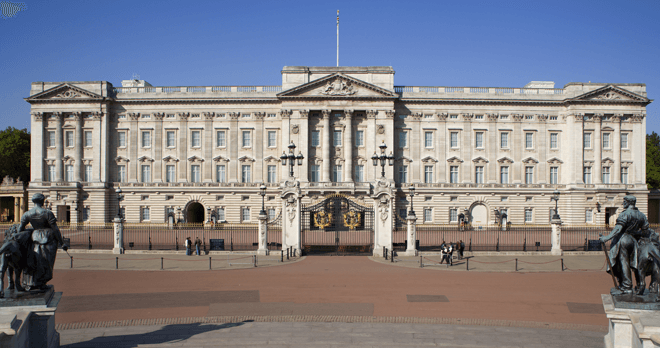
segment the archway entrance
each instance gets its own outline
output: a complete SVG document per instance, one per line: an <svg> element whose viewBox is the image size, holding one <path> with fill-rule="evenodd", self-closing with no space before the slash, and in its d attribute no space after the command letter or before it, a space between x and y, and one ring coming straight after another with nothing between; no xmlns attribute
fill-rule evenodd
<svg viewBox="0 0 660 348"><path fill-rule="evenodd" d="M471 220L472 225L484 225L488 224L488 211L485 205L481 204L476 204L478 205L473 206L471 212L472 222Z"/></svg>
<svg viewBox="0 0 660 348"><path fill-rule="evenodd" d="M194 203L190 203L187 209L187 217L186 222L191 223L203 223L204 221L204 209L203 205L197 202L192 202Z"/></svg>

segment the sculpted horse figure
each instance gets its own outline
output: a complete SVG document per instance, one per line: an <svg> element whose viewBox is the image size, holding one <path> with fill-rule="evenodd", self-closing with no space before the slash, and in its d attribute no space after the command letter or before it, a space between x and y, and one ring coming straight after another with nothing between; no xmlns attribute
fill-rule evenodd
<svg viewBox="0 0 660 348"><path fill-rule="evenodd" d="M24 270L28 269L29 265L32 246L31 239L32 230L28 230L18 233L19 225L15 224L5 231L5 239L3 244L0 248L0 298L4 297L4 281L5 275L8 270L8 286L6 290L10 290L15 289L21 292L25 291L21 284L21 276Z"/></svg>

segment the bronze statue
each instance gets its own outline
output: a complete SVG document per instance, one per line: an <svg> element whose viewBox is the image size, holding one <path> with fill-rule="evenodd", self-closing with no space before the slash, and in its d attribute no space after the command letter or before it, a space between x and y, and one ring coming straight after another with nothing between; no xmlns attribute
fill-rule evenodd
<svg viewBox="0 0 660 348"><path fill-rule="evenodd" d="M25 291L21 284L21 276L24 271L28 269L28 264L33 265L34 258L29 256L32 256L31 245L31 236L32 230L28 230L23 232L18 233L19 225L14 223L5 233L4 244L0 248L0 298L4 297L4 277L8 271L8 285L7 290L11 290L15 289L20 292Z"/></svg>

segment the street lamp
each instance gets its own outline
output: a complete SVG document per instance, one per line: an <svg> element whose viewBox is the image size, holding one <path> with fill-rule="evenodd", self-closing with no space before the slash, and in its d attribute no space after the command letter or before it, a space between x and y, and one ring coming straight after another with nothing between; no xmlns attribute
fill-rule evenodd
<svg viewBox="0 0 660 348"><path fill-rule="evenodd" d="M559 220L560 218L559 214L558 213L558 202L560 194L560 191L556 189L553 193L553 195L550 199L555 201L555 210L554 214L552 218L554 220Z"/></svg>
<svg viewBox="0 0 660 348"><path fill-rule="evenodd" d="M177 222L181 222L182 220L182 209L179 205L176 209L178 217Z"/></svg>
<svg viewBox="0 0 660 348"><path fill-rule="evenodd" d="M414 217L416 217L413 206L413 198L415 194L415 188L416 187L412 186L409 188L410 202L410 209L409 216Z"/></svg>
<svg viewBox="0 0 660 348"><path fill-rule="evenodd" d="M266 191L266 187L263 183L260 187L260 194L262 198L262 207L260 213L261 216L266 215L265 206L264 200L265 200Z"/></svg>
<svg viewBox="0 0 660 348"><path fill-rule="evenodd" d="M373 161L374 168L378 166L380 159L380 164L382 168L381 175L381 177L385 177L385 171L384 169L387 162L391 166L393 166L394 158L391 150L389 156L385 154L385 153L387 146L383 141L379 146L381 152L380 157L375 151L371 158Z"/></svg>
<svg viewBox="0 0 660 348"><path fill-rule="evenodd" d="M123 200L124 196L122 195L122 191L120 187L119 185L115 191L117 195L118 209L117 214L117 218L122 219L120 202Z"/></svg>
<svg viewBox="0 0 660 348"><path fill-rule="evenodd" d="M297 165L300 166L302 165L304 157L301 152L296 156L295 151L296 145L292 142L288 145L289 151L288 155L284 152L280 157L283 166L286 166L288 158L290 169L290 177L294 177L293 169L297 159Z"/></svg>

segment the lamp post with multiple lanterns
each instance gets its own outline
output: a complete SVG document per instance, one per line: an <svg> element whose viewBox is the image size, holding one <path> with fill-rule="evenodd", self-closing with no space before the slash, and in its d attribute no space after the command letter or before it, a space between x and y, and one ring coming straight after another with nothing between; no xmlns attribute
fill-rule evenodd
<svg viewBox="0 0 660 348"><path fill-rule="evenodd" d="M288 145L289 151L288 155L284 152L280 157L283 166L287 166L287 161L288 159L290 170L290 177L294 177L294 167L297 159L297 166L302 166L304 157L301 152L296 156L295 151L296 145L292 142Z"/></svg>
<svg viewBox="0 0 660 348"><path fill-rule="evenodd" d="M375 151L371 158L373 162L374 167L378 167L380 161L381 171L381 177L385 177L385 165L389 163L389 166L393 166L394 162L394 157L391 151L389 155L384 154L388 146L383 142L379 146L381 154L379 156Z"/></svg>

